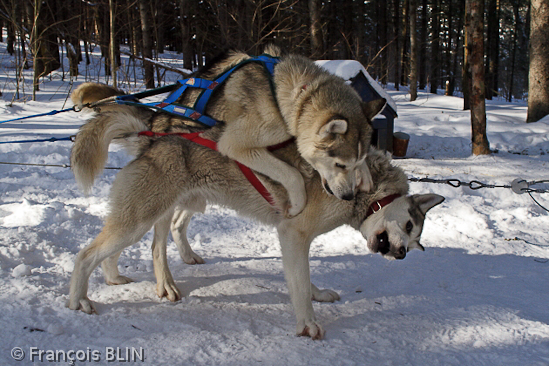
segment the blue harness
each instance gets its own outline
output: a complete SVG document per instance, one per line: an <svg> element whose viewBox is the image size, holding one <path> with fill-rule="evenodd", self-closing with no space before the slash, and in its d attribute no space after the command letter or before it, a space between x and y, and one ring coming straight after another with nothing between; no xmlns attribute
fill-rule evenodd
<svg viewBox="0 0 549 366"><path fill-rule="evenodd" d="M213 80L209 80L198 78L191 78L180 80L175 84L143 93L117 96L114 102L121 104L139 106L144 106L194 121L198 122L210 127L216 125L218 121L204 114L206 108L209 100L215 90L221 86L235 70L249 63L253 62L262 64L269 75L269 79L273 92L274 88L272 80L275 65L280 62L279 58L273 57L266 55L262 55L244 61L224 72ZM182 105L176 102L189 87L199 89L203 90L192 107ZM173 91L163 102L141 103L136 100L137 98L147 96L159 94L170 91ZM150 93L155 91L158 93Z"/></svg>

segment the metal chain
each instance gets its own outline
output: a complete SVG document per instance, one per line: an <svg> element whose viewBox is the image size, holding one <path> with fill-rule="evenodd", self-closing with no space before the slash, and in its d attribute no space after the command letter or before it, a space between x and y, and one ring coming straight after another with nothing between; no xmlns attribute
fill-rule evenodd
<svg viewBox="0 0 549 366"><path fill-rule="evenodd" d="M455 188L463 186L469 187L470 189L475 190L482 188L505 188L512 189L516 194L528 193L534 202L545 211L549 212L549 210L538 202L532 195L532 193L549 193L549 190L538 188L529 188L533 185L545 183L549 183L549 180L531 181L530 182L519 179L514 180L511 185L499 185L483 183L475 180L468 182L464 182L457 179L443 179L421 178L412 178L414 177L408 179L409 181L414 182L432 183L441 184L447 184Z"/></svg>
<svg viewBox="0 0 549 366"><path fill-rule="evenodd" d="M413 177L408 179L409 181L414 182L430 183L443 184L447 184L455 188L458 188L463 186L468 187L473 190L484 188L505 188L510 189L514 187L511 185L501 185L484 183L479 181L475 180L468 182L461 181L458 179L443 179L421 178L415 178ZM523 181L529 187L521 189L522 192L527 193L549 193L549 189L534 188L530 188L530 186L545 183L549 183L549 180L543 180L539 181Z"/></svg>
<svg viewBox="0 0 549 366"><path fill-rule="evenodd" d="M497 185L484 183L479 181L475 180L468 182L461 181L458 179L443 179L421 178L413 178L413 177L408 180L412 182L432 183L443 184L447 184L455 188L460 188L458 187L464 186L468 187L473 190L484 188L511 188L511 185Z"/></svg>

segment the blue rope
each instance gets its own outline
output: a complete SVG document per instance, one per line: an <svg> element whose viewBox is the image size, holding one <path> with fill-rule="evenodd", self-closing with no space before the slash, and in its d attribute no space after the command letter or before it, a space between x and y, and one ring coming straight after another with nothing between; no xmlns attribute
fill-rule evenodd
<svg viewBox="0 0 549 366"><path fill-rule="evenodd" d="M73 107L61 110L55 110L45 113L28 116L13 119L2 121L0 121L0 124L3 123L16 121L21 120L38 117L55 115L56 114L69 111L75 111L74 107Z"/></svg>
<svg viewBox="0 0 549 366"><path fill-rule="evenodd" d="M70 137L57 138L53 137L46 139L25 140L11 141L1 141L0 144L20 143L24 143L41 142L47 142L66 141L72 141L73 136L68 136Z"/></svg>

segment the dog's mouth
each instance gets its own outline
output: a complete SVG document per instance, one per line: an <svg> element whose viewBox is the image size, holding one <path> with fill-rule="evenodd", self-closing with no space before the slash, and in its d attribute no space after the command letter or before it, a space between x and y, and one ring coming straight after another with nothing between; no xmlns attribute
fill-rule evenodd
<svg viewBox="0 0 549 366"><path fill-rule="evenodd" d="M386 231L384 231L376 237L378 245L377 246L377 251L383 255L386 255L390 250L390 245L388 236Z"/></svg>
<svg viewBox="0 0 549 366"><path fill-rule="evenodd" d="M335 195L334 194L330 187L329 186L329 185L326 179L322 178L323 188L324 186L325 191L331 195Z"/></svg>
<svg viewBox="0 0 549 366"><path fill-rule="evenodd" d="M355 196L353 192L348 193L341 195L343 196L335 195L334 193L330 187L327 181L323 177L322 179L323 187L327 193L336 197L343 200L349 201L353 200Z"/></svg>
<svg viewBox="0 0 549 366"><path fill-rule="evenodd" d="M399 260L403 260L406 256L406 249L403 247L401 247L396 250L391 251L391 245L386 230L376 236L377 242L377 250L381 255Z"/></svg>

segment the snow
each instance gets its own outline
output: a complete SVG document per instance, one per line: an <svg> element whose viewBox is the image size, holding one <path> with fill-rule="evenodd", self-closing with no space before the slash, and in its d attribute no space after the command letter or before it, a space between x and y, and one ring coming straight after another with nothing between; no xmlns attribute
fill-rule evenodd
<svg viewBox="0 0 549 366"><path fill-rule="evenodd" d="M504 188L474 190L427 183L411 183L411 193L439 193L447 200L429 212L422 237L426 252L412 251L404 261L388 261L369 252L361 234L345 226L317 238L311 249L311 277L317 286L338 291L342 300L332 304L314 303L317 318L328 332L324 341L294 336L295 320L282 271L282 263L275 229L237 216L233 211L214 206L192 220L188 236L193 249L206 260L206 265L184 265L173 243L167 247L172 274L186 298L175 303L156 297L151 251L152 233L148 233L138 244L123 251L118 268L136 282L119 286L106 286L99 268L90 277L89 297L96 302L99 315L88 315L65 308L75 255L98 234L108 210L108 192L117 171L105 170L88 198L79 191L69 169L55 167L0 165L0 325L0 365L23 365L12 357L20 346L28 362L33 351L101 352L98 364L107 364L107 351L118 348L124 357L127 351L144 349L145 362L133 358L129 364L166 365L545 365L549 364L549 266L548 213L534 203L528 194L518 195ZM526 104L488 101L488 137L496 155L471 156L469 117L459 98L420 92L418 100L411 103L405 91L385 90L398 105L399 115L394 128L411 136L406 158L394 160L410 177L444 179L476 180L492 184L508 184L518 177L529 181L549 179L549 120L525 125ZM89 116L70 112L53 116L0 125L0 141L70 136ZM68 165L71 141L0 144L0 161ZM43 85L37 102L17 103L9 107L10 93L5 89L0 108L4 119L62 109L70 85L57 76ZM120 168L130 160L123 150L113 146L107 166ZM549 208L549 195L536 193L532 196Z"/></svg>

